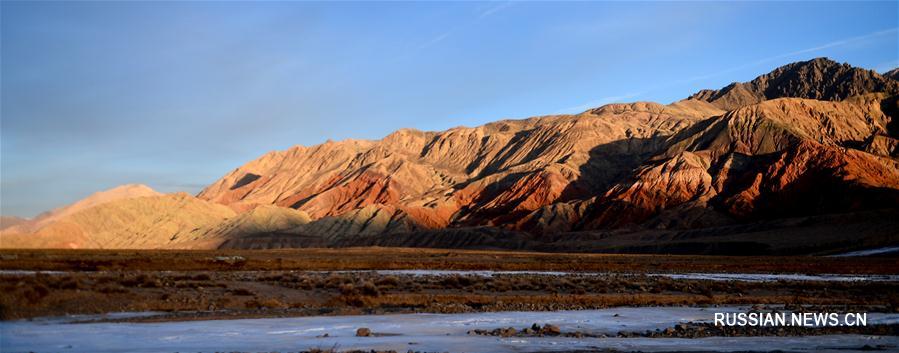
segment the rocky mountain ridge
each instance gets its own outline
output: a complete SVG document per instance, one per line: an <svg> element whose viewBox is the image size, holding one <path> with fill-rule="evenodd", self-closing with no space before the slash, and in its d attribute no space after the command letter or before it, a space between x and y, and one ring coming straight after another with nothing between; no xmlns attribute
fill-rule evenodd
<svg viewBox="0 0 899 353"><path fill-rule="evenodd" d="M690 96L690 98L709 102L725 110L730 110L771 99L788 97L835 101L839 101L854 96L876 92L899 93L899 83L895 79L895 70L880 75L876 71L854 67L846 63L841 64L826 58L817 58L809 61L792 63L778 68L768 74L762 75L749 82L736 82L718 90L703 90Z"/></svg>
<svg viewBox="0 0 899 353"><path fill-rule="evenodd" d="M646 238L672 243L671 234L703 234L702 229L738 229L753 224L768 224L762 232L799 230L778 219L810 219L835 214L868 214L897 208L899 197L898 82L886 75L821 58L786 65L751 81L698 92L687 99L667 105L648 102L608 105L577 114L500 121L472 128L459 127L437 133L402 128L378 141L349 140L271 152L230 172L194 197L183 195L178 203L167 199L172 196L148 196L139 207L121 199L107 207L64 219L79 226L45 226L33 234L71 234L87 247L276 247L374 245L407 246L570 249L579 239L598 237L588 246L572 247L604 251L647 248ZM884 228L862 227L855 236L819 238L841 246L899 241ZM102 218L146 208L151 216L164 211L163 223L121 222L112 224L93 222L87 214ZM209 211L207 221L190 223L172 214L190 214L182 209ZM145 233L132 224L151 226L162 231ZM825 218L875 224L857 217ZM10 245L10 232L4 231L0 246Z"/></svg>

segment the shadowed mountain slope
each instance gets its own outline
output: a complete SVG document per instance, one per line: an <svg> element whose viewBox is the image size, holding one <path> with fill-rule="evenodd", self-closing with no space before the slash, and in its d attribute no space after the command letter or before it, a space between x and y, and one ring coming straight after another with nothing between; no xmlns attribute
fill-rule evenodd
<svg viewBox="0 0 899 353"><path fill-rule="evenodd" d="M780 217L855 211L899 205L899 165L892 151L871 151L870 144L876 137L889 138L883 135L890 118L880 111L879 94L841 102L831 102L792 98L775 99L741 108L704 122L695 132L677 137L667 149L636 170L632 178L615 186L596 202L585 229L605 228L650 221L655 228L690 228Z"/></svg>

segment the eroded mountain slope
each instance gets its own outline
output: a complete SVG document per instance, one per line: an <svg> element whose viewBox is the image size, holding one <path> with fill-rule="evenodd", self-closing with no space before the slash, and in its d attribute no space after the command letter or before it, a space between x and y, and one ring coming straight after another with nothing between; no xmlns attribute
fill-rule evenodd
<svg viewBox="0 0 899 353"><path fill-rule="evenodd" d="M879 95L835 102L791 98L776 99L744 107L704 122L673 139L670 147L637 169L633 177L615 186L595 202L587 221L580 229L612 228L628 224L640 224L656 217L653 227L692 228L730 223L741 220L853 211L899 205L899 162L888 153L877 154L864 151L866 143L884 134L891 118L880 112Z"/></svg>
<svg viewBox="0 0 899 353"><path fill-rule="evenodd" d="M313 219L340 216L354 220L353 214L367 208L388 219L405 219L411 228L437 228L460 224L503 224L512 222L541 207L560 201L583 198L603 190L660 148L665 138L698 121L723 112L709 104L697 101L684 101L667 106L651 103L613 104L577 115L554 116L496 122L473 128L455 128L442 132L398 131L379 141L354 141L330 142L314 147L297 146L285 151L272 152L235 170L200 193L200 198L229 205L238 210L269 204L295 208L307 212Z"/></svg>
<svg viewBox="0 0 899 353"><path fill-rule="evenodd" d="M746 237L757 235L771 241L794 230L809 244L814 234L845 220L852 234L821 234L828 243L807 249L891 242L888 223L863 218L893 212L899 204L899 99L896 80L823 58L787 65L749 82L694 94L692 98L667 105L652 103L611 104L574 115L546 116L431 132L403 129L376 141L349 140L271 152L236 169L203 190L196 198L182 194L92 201L28 230L31 238L3 233L0 246L36 244L41 247L172 248L263 248L367 245L577 250L668 249L652 242L686 244L700 252L714 252L717 245L695 247L698 238L713 241L715 234L729 234L728 246L755 243ZM829 226L797 226L826 219Z"/></svg>

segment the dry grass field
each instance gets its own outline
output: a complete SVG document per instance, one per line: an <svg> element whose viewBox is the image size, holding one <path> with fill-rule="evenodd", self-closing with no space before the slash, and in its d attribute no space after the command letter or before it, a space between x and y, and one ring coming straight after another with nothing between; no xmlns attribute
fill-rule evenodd
<svg viewBox="0 0 899 353"><path fill-rule="evenodd" d="M0 250L0 270L83 271L189 271L310 270L328 271L345 270L398 270L409 269L539 271L602 272L619 273L670 273L693 272L730 273L786 273L899 274L899 259L891 257L844 258L801 256L730 256L590 254L400 248L362 247L358 248L320 248L263 250ZM239 256L244 261L231 261L216 258Z"/></svg>
<svg viewBox="0 0 899 353"><path fill-rule="evenodd" d="M3 320L72 314L92 314L123 311L158 311L170 314L153 320L178 320L253 317L419 312L441 313L487 311L588 309L621 306L747 304L786 304L796 306L836 305L894 311L899 307L899 282L736 282L673 279L645 274L693 272L751 273L791 273L898 274L896 258L732 257L643 255L600 255L376 248L247 251L119 251L21 250L0 252L0 316ZM407 274L383 274L364 271L390 269L508 270L600 272L605 274L572 274L561 276L525 274L418 276ZM335 272L359 269L363 272ZM29 271L55 271L47 273L34 273Z"/></svg>
<svg viewBox="0 0 899 353"><path fill-rule="evenodd" d="M487 277L472 275L425 276L379 274L372 272L213 271L106 271L58 274L3 274L0 286L0 305L3 319L129 311L158 311L172 313L165 319L216 318L424 312L448 313L486 311L531 311L591 309L619 306L646 306L744 304L836 305L868 308L874 306L882 310L893 311L899 309L899 283L867 282L731 282L700 280L678 280L662 277L638 275L575 275L557 276L522 274L506 274Z"/></svg>

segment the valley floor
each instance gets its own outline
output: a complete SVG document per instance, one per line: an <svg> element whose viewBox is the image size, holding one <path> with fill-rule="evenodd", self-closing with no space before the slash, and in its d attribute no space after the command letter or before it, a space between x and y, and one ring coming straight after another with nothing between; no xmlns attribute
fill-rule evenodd
<svg viewBox="0 0 899 353"><path fill-rule="evenodd" d="M0 250L0 351L53 351L62 347L74 352L119 351L260 351L372 351L701 351L764 351L812 348L832 351L894 349L899 345L899 264L894 257L753 257L575 254L387 248L195 251L53 250ZM783 330L720 330L706 326L713 311L871 312L872 325L859 328L794 328ZM552 336L525 330L528 326L555 323L562 331ZM356 328L371 328L374 337L355 337Z"/></svg>
<svg viewBox="0 0 899 353"><path fill-rule="evenodd" d="M660 273L702 272L727 273L798 273L813 274L830 273L853 274L899 274L899 263L894 256L870 257L753 256L659 255L644 255L472 250L378 247L352 247L348 248L308 248L265 250L136 250L0 249L0 270L59 271L207 271L291 270L314 271L367 270L468 270L639 273L655 272Z"/></svg>
<svg viewBox="0 0 899 353"><path fill-rule="evenodd" d="M601 255L377 248L245 251L108 251L20 250L0 252L0 317L5 320L77 314L99 314L112 312L157 311L168 315L131 320L180 320L356 314L580 310L624 306L717 305L740 304L785 304L798 307L832 305L894 311L899 307L899 262L894 258L761 257L670 256L660 255Z"/></svg>

